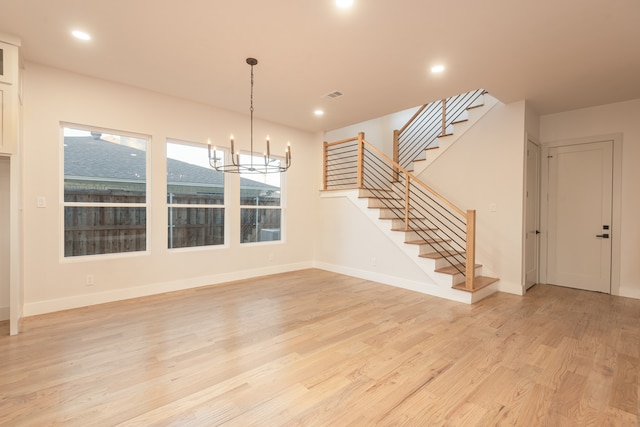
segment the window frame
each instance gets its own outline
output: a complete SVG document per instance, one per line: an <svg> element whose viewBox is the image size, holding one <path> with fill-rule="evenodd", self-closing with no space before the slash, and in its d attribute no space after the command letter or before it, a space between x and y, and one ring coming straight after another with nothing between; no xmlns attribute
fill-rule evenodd
<svg viewBox="0 0 640 427"><path fill-rule="evenodd" d="M60 139L59 162L60 167L59 180L59 203L60 221L59 258L63 263L76 262L83 262L116 258L129 258L149 255L151 251L152 239L150 231L152 220L151 198L152 192L151 154L152 148L152 135L95 126L61 121L59 125ZM93 202L66 202L65 197L65 166L64 157L65 137L64 128L90 132L97 132L145 140L145 201L132 203L115 203L109 202L105 203ZM138 251L118 252L71 256L65 256L65 211L66 207L112 207L145 208L145 249Z"/></svg>
<svg viewBox="0 0 640 427"><path fill-rule="evenodd" d="M224 203L219 205L207 204L189 204L169 203L168 186L169 186L168 177L168 165L164 176L168 178L165 181L165 190L164 195L167 217L164 228L166 232L165 245L166 250L170 252L183 251L199 251L223 249L230 247L229 201L229 180L227 174L223 172L223 186L224 184L223 197ZM174 248L169 247L169 219L170 215L169 211L171 207L178 208L190 208L195 209L199 208L216 209L223 209L224 227L224 234L223 232L224 243L215 245L207 245L180 247ZM169 144L179 144L201 148L207 153L208 148L208 144L199 143L175 138L166 138L165 143L165 166L169 158L167 148ZM225 159L229 154L229 150L223 147L218 147L216 151L223 151Z"/></svg>

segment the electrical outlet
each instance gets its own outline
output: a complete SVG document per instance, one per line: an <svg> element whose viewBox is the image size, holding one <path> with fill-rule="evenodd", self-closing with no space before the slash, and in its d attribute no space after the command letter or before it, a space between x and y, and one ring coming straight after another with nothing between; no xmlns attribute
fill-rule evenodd
<svg viewBox="0 0 640 427"><path fill-rule="evenodd" d="M46 198L43 196L38 196L36 201L37 203L37 207L40 208L45 208L46 206Z"/></svg>
<svg viewBox="0 0 640 427"><path fill-rule="evenodd" d="M87 275L86 276L85 285L88 286L93 286L95 282L94 281L94 276L90 274L89 274Z"/></svg>
<svg viewBox="0 0 640 427"><path fill-rule="evenodd" d="M377 266L377 259L374 257L372 257L370 262L373 267Z"/></svg>
<svg viewBox="0 0 640 427"><path fill-rule="evenodd" d="M497 210L497 205L494 203L493 203L489 205L489 212L496 212Z"/></svg>

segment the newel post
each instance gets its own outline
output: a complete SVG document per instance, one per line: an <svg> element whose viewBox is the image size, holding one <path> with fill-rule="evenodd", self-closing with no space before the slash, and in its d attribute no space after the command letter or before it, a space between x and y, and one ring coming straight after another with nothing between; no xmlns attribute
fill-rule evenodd
<svg viewBox="0 0 640 427"><path fill-rule="evenodd" d="M397 164L399 164L399 142L400 130L394 130L393 133L393 161ZM398 169L394 165L393 172L393 178L394 182L397 182L399 178L399 173Z"/></svg>
<svg viewBox="0 0 640 427"><path fill-rule="evenodd" d="M441 136L445 136L446 134L446 115L447 113L446 98L442 100L442 131Z"/></svg>
<svg viewBox="0 0 640 427"><path fill-rule="evenodd" d="M328 142L324 140L323 147L323 161L322 182L322 188L323 190L327 190L328 180L327 176L328 160Z"/></svg>
<svg viewBox="0 0 640 427"><path fill-rule="evenodd" d="M364 161L364 132L359 132L358 135L357 161L357 188L363 188L363 183Z"/></svg>
<svg viewBox="0 0 640 427"><path fill-rule="evenodd" d="M405 196L404 207L404 215L405 231L409 231L410 229L409 219L410 207L410 187L411 181L410 177L407 173L406 176Z"/></svg>
<svg viewBox="0 0 640 427"><path fill-rule="evenodd" d="M466 240L466 257L465 278L466 276L465 284L465 288L470 291L474 290L475 270L475 246L476 224L476 210L467 210Z"/></svg>

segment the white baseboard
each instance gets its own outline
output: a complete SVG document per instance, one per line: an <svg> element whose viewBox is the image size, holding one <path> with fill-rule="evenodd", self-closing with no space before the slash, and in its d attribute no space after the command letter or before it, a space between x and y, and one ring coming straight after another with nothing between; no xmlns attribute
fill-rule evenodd
<svg viewBox="0 0 640 427"><path fill-rule="evenodd" d="M304 262L292 264L282 265L232 272L221 274L174 281L157 283L140 286L95 293L79 295L70 297L28 303L24 304L24 316L31 316L99 304L182 290L222 284L233 281L248 279L262 276L312 268L312 262ZM9 318L7 308L7 319Z"/></svg>
<svg viewBox="0 0 640 427"><path fill-rule="evenodd" d="M386 275L364 270L320 262L314 262L313 267L337 273L372 281L413 291L462 303L471 304L473 294L449 288L443 288L433 284L427 284L399 277Z"/></svg>

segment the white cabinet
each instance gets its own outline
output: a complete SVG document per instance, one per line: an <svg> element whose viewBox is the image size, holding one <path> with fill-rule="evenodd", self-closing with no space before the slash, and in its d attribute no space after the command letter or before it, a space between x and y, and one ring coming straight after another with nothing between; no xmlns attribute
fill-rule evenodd
<svg viewBox="0 0 640 427"><path fill-rule="evenodd" d="M19 80L18 49L17 45L8 43L0 42L0 154L11 154L16 153L18 133L17 134L19 102L18 100Z"/></svg>

